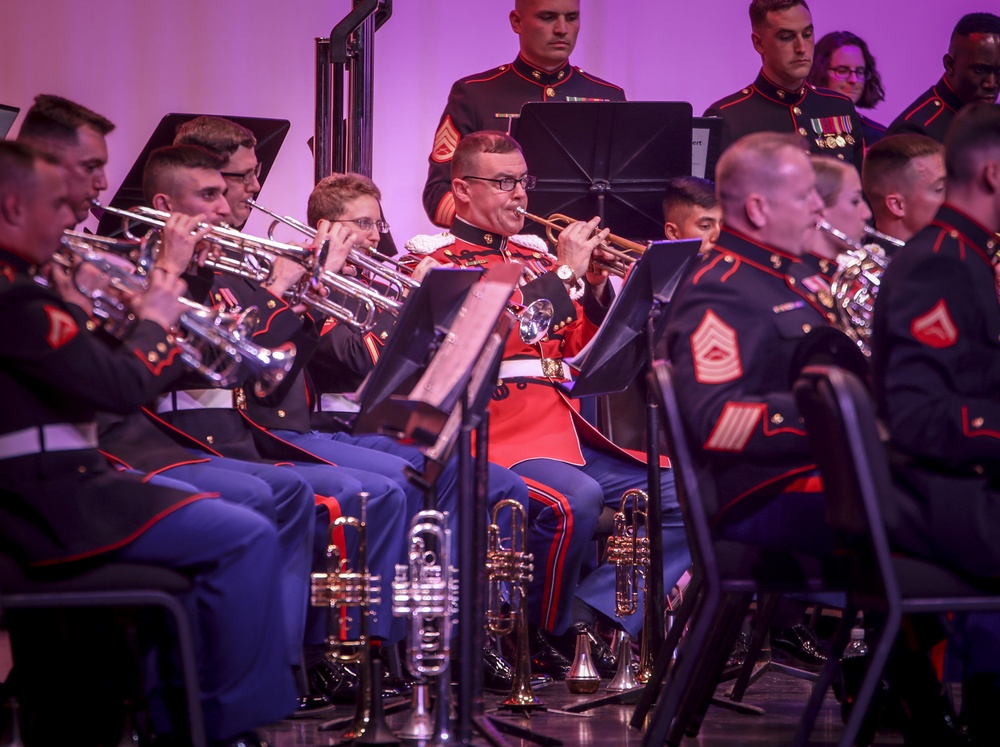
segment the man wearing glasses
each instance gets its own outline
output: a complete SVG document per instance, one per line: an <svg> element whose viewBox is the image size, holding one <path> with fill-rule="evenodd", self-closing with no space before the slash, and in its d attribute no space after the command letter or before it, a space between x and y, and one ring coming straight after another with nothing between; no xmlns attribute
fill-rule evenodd
<svg viewBox="0 0 1000 747"><path fill-rule="evenodd" d="M199 145L226 159L221 172L227 184L226 199L229 204L234 227L240 228L247 222L252 208L246 200L255 198L261 188L259 180L261 165L255 154L256 139L251 131L232 121L212 116L199 116L179 126L173 145Z"/></svg>
<svg viewBox="0 0 1000 747"><path fill-rule="evenodd" d="M945 71L941 79L909 106L893 121L888 131L889 135L907 133L923 134L943 143L950 123L961 108L967 104L978 101L996 104L1000 88L1000 17L990 13L973 13L962 16L952 33L948 52L943 59Z"/></svg>
<svg viewBox="0 0 1000 747"><path fill-rule="evenodd" d="M534 185L518 143L500 131L484 131L466 135L456 148L451 166L456 215L449 234L416 238L406 245L415 255L432 256L442 264L484 268L515 262L523 265L522 283L510 298L516 304L528 304L547 297L556 309L550 335L532 346L513 333L507 340L496 388L490 404L489 459L520 474L528 484L530 496L529 548L535 556L534 580L529 586L529 620L546 631L550 642L569 657L579 631L588 635L599 672L611 677L615 660L603 640L594 634L594 624L620 625L635 635L641 626L641 613L616 621L614 607L614 568L603 564L581 579L584 564L592 557L592 540L598 518L606 505L618 509L624 490L647 487L647 468L641 455L629 454L608 441L580 417L578 402L565 394L573 375L565 359L576 354L593 337L607 310L611 295L607 273L592 266L591 257L606 258L598 247L609 231L598 229L599 218L571 224L559 234L555 258L539 237L517 236L525 221L518 209L527 209L527 190ZM690 562L670 470L663 470L664 584L669 589Z"/></svg>
<svg viewBox="0 0 1000 747"><path fill-rule="evenodd" d="M811 13L805 0L751 0L749 11L752 29L751 40L762 61L761 71L751 85L714 103L704 114L723 118L722 145L723 150L743 136L756 132L795 132L804 138L811 152L831 156L853 163L860 173L864 151L863 130L853 103L845 96L806 83L811 68L814 48L814 31Z"/></svg>

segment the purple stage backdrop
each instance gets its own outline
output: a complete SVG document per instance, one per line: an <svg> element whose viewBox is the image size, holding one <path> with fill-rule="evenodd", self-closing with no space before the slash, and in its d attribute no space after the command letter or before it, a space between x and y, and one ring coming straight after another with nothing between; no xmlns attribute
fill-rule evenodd
<svg viewBox="0 0 1000 747"><path fill-rule="evenodd" d="M291 129L260 198L263 204L302 219L312 182L312 161L306 142L313 132L314 37L325 36L351 8L349 0L0 0L0 103L27 108L37 93L54 93L74 99L109 117L119 127L109 136L111 193L116 189L161 116L173 111L287 118ZM420 205L428 151L451 84L456 78L512 61L518 45L507 19L514 0L394 0L393 16L376 37L374 178L383 191L385 210L399 244L412 234L433 231ZM582 0L582 31L572 63L624 87L629 99L690 101L698 115L713 101L752 82L760 63L751 45L746 0ZM850 30L866 39L878 61L888 96L872 116L885 123L940 76L950 33L957 19L967 12L996 9L994 0L811 0L817 38L831 30ZM269 220L254 215L247 230L262 234Z"/></svg>

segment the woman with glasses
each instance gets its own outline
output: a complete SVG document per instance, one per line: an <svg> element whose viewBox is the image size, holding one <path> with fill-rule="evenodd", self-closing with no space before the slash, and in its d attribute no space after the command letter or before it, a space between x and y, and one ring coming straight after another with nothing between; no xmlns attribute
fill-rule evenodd
<svg viewBox="0 0 1000 747"><path fill-rule="evenodd" d="M884 99L885 93L875 60L864 40L849 31L840 31L827 34L815 45L812 68L807 79L808 83L840 93L850 98L858 109L871 109ZM866 150L885 135L886 127L863 115L859 112Z"/></svg>

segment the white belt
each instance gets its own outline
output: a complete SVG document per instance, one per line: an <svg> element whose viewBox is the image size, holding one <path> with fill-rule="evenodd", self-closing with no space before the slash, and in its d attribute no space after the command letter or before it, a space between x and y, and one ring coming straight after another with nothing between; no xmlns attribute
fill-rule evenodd
<svg viewBox="0 0 1000 747"><path fill-rule="evenodd" d="M344 394L332 393L327 393L320 396L318 406L319 412L348 413L355 413L360 412L360 405L355 401Z"/></svg>
<svg viewBox="0 0 1000 747"><path fill-rule="evenodd" d="M245 409L241 390L212 388L210 389L194 389L174 391L160 396L156 399L155 411L160 414L178 411L209 409Z"/></svg>
<svg viewBox="0 0 1000 747"><path fill-rule="evenodd" d="M30 427L14 432L0 435L0 459L7 459L35 453L96 448L98 444L96 422L77 424L67 424L61 423Z"/></svg>
<svg viewBox="0 0 1000 747"><path fill-rule="evenodd" d="M499 379L518 378L551 378L573 380L573 375L570 366L564 360L544 359L525 359L517 360L501 361Z"/></svg>

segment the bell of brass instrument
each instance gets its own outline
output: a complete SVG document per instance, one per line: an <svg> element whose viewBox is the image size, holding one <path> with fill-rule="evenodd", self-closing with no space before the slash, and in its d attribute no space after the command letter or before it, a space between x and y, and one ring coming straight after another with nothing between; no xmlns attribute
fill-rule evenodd
<svg viewBox="0 0 1000 747"><path fill-rule="evenodd" d="M408 666L412 674L420 677L441 675L447 670L450 662L450 646L454 616L457 612L458 579L456 570L449 564L451 541L445 515L438 511L426 510L417 513L411 525L408 565L397 565L393 589L393 615L410 618Z"/></svg>
<svg viewBox="0 0 1000 747"><path fill-rule="evenodd" d="M504 499L494 507L488 528L486 565L488 584L486 606L487 626L490 631L499 635L504 635L517 631L517 654L511 692L501 707L509 710L528 711L543 707L541 701L534 695L531 684L531 668L526 603L527 596L526 585L533 580L533 555L526 550L527 517L523 505L516 500ZM511 535L505 539L498 521L500 514L505 508L510 511ZM504 602L505 592L510 592L506 606Z"/></svg>
<svg viewBox="0 0 1000 747"><path fill-rule="evenodd" d="M227 387L235 384L248 373L256 379L254 386L257 396L266 396L280 384L294 365L295 345L290 342L273 349L256 345L249 339L257 324L257 309L249 309L239 314L224 313L182 297L178 299L188 309L181 314L179 322L184 334L175 338L184 362L217 386ZM122 337L135 320L128 305L116 297L117 293L140 295L147 291L146 279L103 257L96 252L121 249L122 243L105 237L65 232L62 249L52 259L59 264L73 269L75 284L80 293L91 299L95 314L106 320L105 329L115 337Z"/></svg>
<svg viewBox="0 0 1000 747"><path fill-rule="evenodd" d="M607 238L599 244L599 249L613 256L613 261L594 260L593 265L623 279L633 264L646 250L648 245L632 241L610 233ZM556 245L558 234L569 225L577 221L567 216L560 214L553 214L546 219L527 212L524 208L518 207L515 212L524 217L547 227L546 234L550 242Z"/></svg>
<svg viewBox="0 0 1000 747"><path fill-rule="evenodd" d="M645 589L645 578L650 569L651 556L648 536L649 532L647 507L649 498L645 491L638 489L631 489L622 494L619 510L614 514L614 528L607 545L608 562L615 566L615 611L617 616L625 617L637 612L641 578ZM657 625L662 626L663 622L655 619L652 606L647 601L643 606L643 633L640 644L640 660L638 678L643 683L648 681L655 663L655 653L652 649L652 632ZM632 501L631 520L626 510Z"/></svg>
<svg viewBox="0 0 1000 747"><path fill-rule="evenodd" d="M330 608L328 641L328 656L342 662L356 662L358 669L358 697L353 721L343 735L345 739L357 739L371 731L388 732L387 725L376 721L373 705L376 698L381 702L380 680L374 679L369 639L369 619L375 615L375 605L380 603L380 576L371 574L368 569L366 520L368 495L362 492L360 517L339 516L330 524L331 539L327 551L327 570L311 573L311 602L313 606ZM348 526L355 528L359 537L358 558L358 570L353 570L333 538L338 529ZM351 621L350 609L355 610L358 632L356 638L350 640L344 626Z"/></svg>

